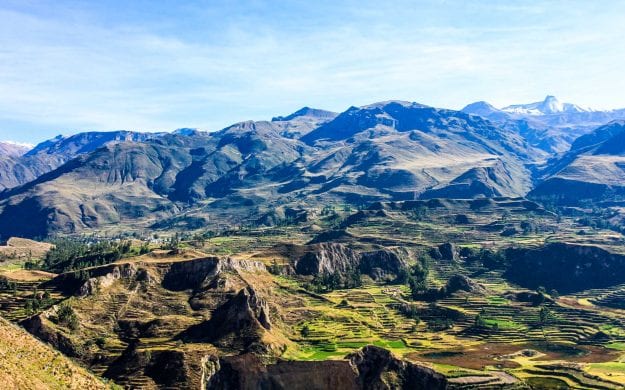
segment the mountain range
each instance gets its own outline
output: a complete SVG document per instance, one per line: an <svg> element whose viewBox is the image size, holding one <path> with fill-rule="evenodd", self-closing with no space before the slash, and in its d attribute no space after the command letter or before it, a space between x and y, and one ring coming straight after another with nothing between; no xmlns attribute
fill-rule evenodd
<svg viewBox="0 0 625 390"><path fill-rule="evenodd" d="M350 108L340 114L306 107L290 115L274 117L271 121L245 121L212 133L183 128L172 133L90 132L49 140L27 151L9 147L0 158L0 226L0 235L33 237L112 227L122 228L175 227L192 228L209 224L275 221L306 206L338 203L356 206L379 200L534 196L574 203L580 199L607 200L618 198L625 183L624 124L625 110L593 111L548 96L545 101L497 109L485 102L472 103L460 111L436 108L412 102L390 101Z"/></svg>
<svg viewBox="0 0 625 390"><path fill-rule="evenodd" d="M486 102L482 101L469 104L461 110L466 113L478 115L488 119L502 126L515 129L534 146L551 153L562 153L567 151L575 139L610 121L625 119L625 109L603 111L586 108L570 103L561 103L555 96L547 96L543 101L526 104L512 105L498 109Z"/></svg>

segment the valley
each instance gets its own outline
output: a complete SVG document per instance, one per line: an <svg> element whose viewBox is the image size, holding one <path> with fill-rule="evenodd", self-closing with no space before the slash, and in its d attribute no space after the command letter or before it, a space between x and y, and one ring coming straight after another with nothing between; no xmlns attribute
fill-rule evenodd
<svg viewBox="0 0 625 390"><path fill-rule="evenodd" d="M611 230L584 227L574 218L558 215L520 197L470 200L437 199L418 201L380 202L357 211L344 207L306 210L306 220L281 226L246 228L205 237L198 233L183 238L175 250L152 244L149 252L139 256L135 250L110 264L34 279L4 274L16 283L15 291L2 293L1 315L23 325L29 332L82 363L97 375L129 388L171 388L264 383L274 377L293 385L314 371L320 387L332 380L316 370L331 362L339 364L368 345L379 347L411 365L443 374L449 388L483 387L488 388L519 388L538 381L563 383L572 388L621 388L625 382L621 348L625 341L625 318L618 304L618 294L625 294L625 278L611 280L609 285L580 284L535 286L531 275L513 282L505 275L515 261L502 255L509 247L536 251L559 242L579 248L599 248L620 257L625 237ZM428 262L423 286L414 289L409 281L401 280L401 272ZM255 364L277 371L269 377L258 377L238 367L253 356L262 357ZM38 315L24 310L22 303L45 291L49 297ZM79 322L73 329L58 319L59 308L68 305ZM352 267L358 267L359 283L345 290ZM299 365L287 378L276 374L297 361ZM336 275L335 286L317 278L319 274Z"/></svg>
<svg viewBox="0 0 625 390"><path fill-rule="evenodd" d="M0 314L33 343L38 339L71 360L67 376L50 378L50 388L80 388L80 372L102 387L137 389L375 388L488 389L616 389L625 387L625 214L622 202L623 121L616 120L593 128L597 121L620 118L621 111L599 113L549 97L542 102L496 109L481 101L456 112L403 101L385 101L336 113L307 107L269 121L245 121L212 133L183 128L172 133L92 132L51 139L27 151L6 143L5 168L21 176L0 174L0 238ZM18 381L35 380L30 373ZM572 126L566 135L561 126Z"/></svg>

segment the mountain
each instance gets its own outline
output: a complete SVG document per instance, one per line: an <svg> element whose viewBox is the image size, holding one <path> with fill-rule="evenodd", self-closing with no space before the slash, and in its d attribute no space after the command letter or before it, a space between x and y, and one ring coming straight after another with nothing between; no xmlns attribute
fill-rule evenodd
<svg viewBox="0 0 625 390"><path fill-rule="evenodd" d="M112 131L110 132L85 132L70 136L59 136L41 143L20 155L16 155L5 158L0 157L0 190L16 187L29 182L49 172L80 155L92 152L98 148L111 143L124 142L140 142L160 135L163 133L142 133L127 131Z"/></svg>
<svg viewBox="0 0 625 390"><path fill-rule="evenodd" d="M512 105L499 109L483 101L472 103L463 108L463 112L483 117L520 134L533 146L541 149L549 153L562 153L567 151L574 140L583 135L589 133L596 128L614 120L625 119L625 109L603 111L588 109L572 103L563 103L553 96L547 96L543 101L526 104Z"/></svg>
<svg viewBox="0 0 625 390"><path fill-rule="evenodd" d="M569 103L561 103L555 96L549 95L542 101L526 104L512 105L502 108L501 111L516 114L540 116L547 115L556 115L566 113L576 113L593 112L593 110L587 108L583 108L575 104Z"/></svg>
<svg viewBox="0 0 625 390"><path fill-rule="evenodd" d="M0 156L18 157L23 155L33 148L33 146L28 144L19 143L7 141L0 141Z"/></svg>
<svg viewBox="0 0 625 390"><path fill-rule="evenodd" d="M531 173L526 166L543 157L543 153L527 144L519 134L496 125L485 119L457 111L434 108L416 103L389 101L361 107L352 107L338 115L308 108L272 121L242 122L214 133L189 132L152 136L121 134L109 136L85 134L39 146L28 156L57 155L60 149L79 156L31 182L0 194L0 236L43 236L57 232L73 232L104 227L143 226L176 224L189 227L212 222L240 223L279 206L298 207L303 202L310 205L343 202L359 205L374 200L409 199L443 194L463 198L523 195L531 189ZM137 142L123 142L128 136Z"/></svg>
<svg viewBox="0 0 625 390"><path fill-rule="evenodd" d="M529 193L530 197L567 204L578 204L584 201L595 201L621 199L625 194L625 121L615 121L596 129L591 133L578 138L574 143L570 151L561 156L550 161L542 172L543 179L536 188Z"/></svg>
<svg viewBox="0 0 625 390"><path fill-rule="evenodd" d="M499 194L519 194L529 187L528 174L522 162L532 160L540 154L528 145L516 134L495 126L488 121L456 111L435 108L415 103L389 101L361 107L352 107L329 122L301 138L305 143L328 151L309 164L311 176L321 174L338 190L349 196L359 195L364 199L371 197L412 198L432 188L443 188L472 169L484 169L502 164L504 171L518 172L510 186L492 192ZM469 190L459 195L463 197L488 196L484 193Z"/></svg>
<svg viewBox="0 0 625 390"><path fill-rule="evenodd" d="M118 131L100 132L85 132L69 136L64 136L60 135L52 139L39 144L27 153L28 156L33 156L45 154L63 156L71 156L70 159L80 154L91 152L104 145L115 142L141 142L159 135L159 133L142 133L123 130Z"/></svg>
<svg viewBox="0 0 625 390"><path fill-rule="evenodd" d="M332 119L336 117L337 113L320 109L311 108L306 106L289 115L285 116L280 116L272 118L272 122L279 121L290 121L297 118L309 118L319 120L328 119Z"/></svg>
<svg viewBox="0 0 625 390"><path fill-rule="evenodd" d="M32 148L32 146L28 145L4 141L6 142L0 142L0 191L8 187L12 187L18 185L22 182L21 178L25 176L24 171L23 173L19 166L18 160Z"/></svg>

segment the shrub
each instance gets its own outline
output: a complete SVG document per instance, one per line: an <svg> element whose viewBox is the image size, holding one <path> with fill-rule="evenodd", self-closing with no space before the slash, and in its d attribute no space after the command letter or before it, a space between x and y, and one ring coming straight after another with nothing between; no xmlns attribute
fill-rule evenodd
<svg viewBox="0 0 625 390"><path fill-rule="evenodd" d="M67 304L62 304L59 308L57 314L57 319L59 324L67 327L73 331L77 330L79 326L79 320L75 312L71 306Z"/></svg>

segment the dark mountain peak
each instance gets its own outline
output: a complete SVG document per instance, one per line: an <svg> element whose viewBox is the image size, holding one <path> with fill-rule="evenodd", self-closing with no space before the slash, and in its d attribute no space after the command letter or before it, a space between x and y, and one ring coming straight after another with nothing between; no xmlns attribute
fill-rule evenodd
<svg viewBox="0 0 625 390"><path fill-rule="evenodd" d="M573 143L571 147L571 151L574 151L586 148L590 146L601 144L624 132L625 132L625 120L616 120L596 129L590 133L577 138Z"/></svg>
<svg viewBox="0 0 625 390"><path fill-rule="evenodd" d="M386 101L359 107L352 107L340 114L333 120L322 125L300 139L310 145L318 140L337 141L347 139L361 132L381 126L401 132L415 130L419 130L427 132L433 129L450 129L460 127L464 128L490 126L488 122L480 118L472 117L463 112L445 109L439 109L429 106L413 102L397 101Z"/></svg>
<svg viewBox="0 0 625 390"><path fill-rule="evenodd" d="M173 131L172 134L176 135L189 136L195 136L204 133L196 128L181 128Z"/></svg>
<svg viewBox="0 0 625 390"><path fill-rule="evenodd" d="M272 122L279 121L288 121L292 120L296 118L304 117L308 117L318 119L331 119L335 118L338 114L330 111L308 107L306 106L289 115L285 116L279 116L272 118Z"/></svg>

